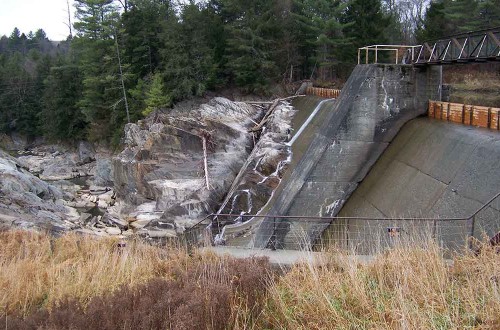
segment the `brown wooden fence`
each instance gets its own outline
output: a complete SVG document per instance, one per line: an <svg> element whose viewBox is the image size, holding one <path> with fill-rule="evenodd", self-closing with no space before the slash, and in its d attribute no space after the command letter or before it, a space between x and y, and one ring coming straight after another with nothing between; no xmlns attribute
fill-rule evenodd
<svg viewBox="0 0 500 330"><path fill-rule="evenodd" d="M500 108L487 107L445 102L435 101L429 101L428 116L437 119L468 125L488 128L496 130L500 130Z"/></svg>
<svg viewBox="0 0 500 330"><path fill-rule="evenodd" d="M332 89L313 87L308 87L306 91L307 96L308 95L312 95L319 96L325 98L338 98L339 94L340 94L341 90L336 89Z"/></svg>

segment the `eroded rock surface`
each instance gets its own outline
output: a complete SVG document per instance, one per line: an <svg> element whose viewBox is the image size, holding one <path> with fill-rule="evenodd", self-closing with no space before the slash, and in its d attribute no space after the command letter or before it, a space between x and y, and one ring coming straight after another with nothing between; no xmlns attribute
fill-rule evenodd
<svg viewBox="0 0 500 330"><path fill-rule="evenodd" d="M43 229L52 231L67 230L74 227L72 221L76 221L80 217L75 209L70 208L64 205L63 200L63 193L60 189L41 180L29 172L22 163L0 149L0 182L2 183L0 189L0 227L14 227Z"/></svg>
<svg viewBox="0 0 500 330"><path fill-rule="evenodd" d="M296 111L288 102L281 102L273 112L263 131L259 141L247 161L247 165L238 181L226 202L221 208L220 213L225 214L257 214L262 210L269 200L280 182L283 174L287 166L291 159L291 152L290 148L287 144L290 136L292 119ZM234 221L242 221L242 219L230 219L225 217L221 217L222 223L230 223Z"/></svg>
<svg viewBox="0 0 500 330"><path fill-rule="evenodd" d="M223 98L214 98L210 102L192 110L188 113L158 113L136 124L128 124L125 129L125 149L113 159L114 185L117 196L126 204L114 211L118 216L127 219L132 227L148 233L150 237L168 235L183 231L210 213L214 212L223 199L253 146L253 135L247 132L261 116L261 110L245 103L233 102ZM206 185L204 163L203 138L206 138L209 190Z"/></svg>

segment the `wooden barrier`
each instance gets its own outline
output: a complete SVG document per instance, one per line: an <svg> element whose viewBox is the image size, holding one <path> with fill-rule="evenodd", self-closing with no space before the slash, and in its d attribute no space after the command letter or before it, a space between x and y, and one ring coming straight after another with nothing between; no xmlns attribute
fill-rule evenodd
<svg viewBox="0 0 500 330"><path fill-rule="evenodd" d="M325 98L338 98L340 94L341 90L313 87L308 87L306 91L307 96L308 95L312 95L319 96Z"/></svg>
<svg viewBox="0 0 500 330"><path fill-rule="evenodd" d="M487 107L445 102L437 101L429 101L428 116L437 119L468 125L500 130L500 108Z"/></svg>

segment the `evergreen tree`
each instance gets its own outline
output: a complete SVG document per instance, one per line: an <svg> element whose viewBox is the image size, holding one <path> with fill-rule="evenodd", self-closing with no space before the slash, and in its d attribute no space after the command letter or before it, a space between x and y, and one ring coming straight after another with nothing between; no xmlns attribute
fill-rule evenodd
<svg viewBox="0 0 500 330"><path fill-rule="evenodd" d="M446 25L444 33L440 36L445 36L465 32L477 30L481 27L481 22L479 18L479 4L477 0L445 0L444 3L445 4L444 9Z"/></svg>
<svg viewBox="0 0 500 330"><path fill-rule="evenodd" d="M428 9L422 26L418 28L416 33L418 42L423 42L429 40L433 40L438 38L444 35L446 29L445 6L445 1L436 1L431 3Z"/></svg>
<svg viewBox="0 0 500 330"><path fill-rule="evenodd" d="M265 0L246 1L248 0L225 0L221 1L222 7L222 14L225 24L225 32L227 35L227 45L225 54L226 64L226 68L230 74L231 79L239 86L251 90L261 90L269 83L272 78L277 78L278 72L278 68L272 56L275 45L275 18L273 10L273 2Z"/></svg>
<svg viewBox="0 0 500 330"><path fill-rule="evenodd" d="M478 7L479 14L479 18L481 22L482 28L492 28L500 26L500 0L481 0L479 4L479 9Z"/></svg>
<svg viewBox="0 0 500 330"><path fill-rule="evenodd" d="M351 23L345 30L347 37L352 38L353 42L349 52L346 57L346 60L355 61L357 49L364 46L378 44L385 44L387 41L384 33L386 25L390 24L390 18L383 12L381 2L380 0L349 0L344 17L344 23Z"/></svg>
<svg viewBox="0 0 500 330"><path fill-rule="evenodd" d="M126 119L126 111L120 83L119 64L117 56L116 41L118 30L118 10L111 0L76 0L76 16L79 20L74 24L77 34L73 41L76 55L79 61L79 67L83 77L82 84L82 96L77 104L90 124L89 139L94 140L115 138L115 142L121 133L122 127Z"/></svg>
<svg viewBox="0 0 500 330"><path fill-rule="evenodd" d="M144 117L148 115L154 111L171 105L171 98L166 95L163 80L160 74L155 74L152 79L148 92L146 93L146 97L145 101L146 107L143 113Z"/></svg>
<svg viewBox="0 0 500 330"><path fill-rule="evenodd" d="M43 108L40 118L44 135L53 140L76 140L85 138L87 123L84 116L76 105L82 94L82 76L79 68L73 60L71 56L59 56L54 66L51 67L50 73L44 83Z"/></svg>
<svg viewBox="0 0 500 330"><path fill-rule="evenodd" d="M196 95L201 96L206 90L215 86L218 78L218 66L215 60L217 41L212 31L221 31L219 20L209 7L192 2L183 6L179 19L166 19L164 26L164 32L161 37L164 45L161 51L162 57L162 69L165 85L171 99L176 101Z"/></svg>
<svg viewBox="0 0 500 330"><path fill-rule="evenodd" d="M316 52L315 60L318 66L318 75L319 79L324 81L333 79L336 76L335 71L338 65L346 59L350 54L346 52L352 41L351 38L347 37L343 31L353 24L342 20L347 5L339 0L329 1L331 0L310 0L305 3L308 5L311 19L315 33L315 38L310 42L315 46Z"/></svg>

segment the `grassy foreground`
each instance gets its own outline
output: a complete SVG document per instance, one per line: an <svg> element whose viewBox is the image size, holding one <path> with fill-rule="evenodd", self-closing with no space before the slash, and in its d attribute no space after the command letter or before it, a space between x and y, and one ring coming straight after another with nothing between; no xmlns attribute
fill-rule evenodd
<svg viewBox="0 0 500 330"><path fill-rule="evenodd" d="M298 265L278 277L264 259L235 260L197 252L189 254L181 249L153 247L140 242L128 242L126 248L117 248L117 240L88 238L71 234L55 239L46 235L16 231L0 233L0 314L6 329L482 329L500 329L500 256L493 248L484 248L479 256L467 255L455 257L451 267L441 256L441 252L435 245L396 248L375 258L374 262L364 265L354 263L342 252L327 253L327 262L318 267L308 264Z"/></svg>

